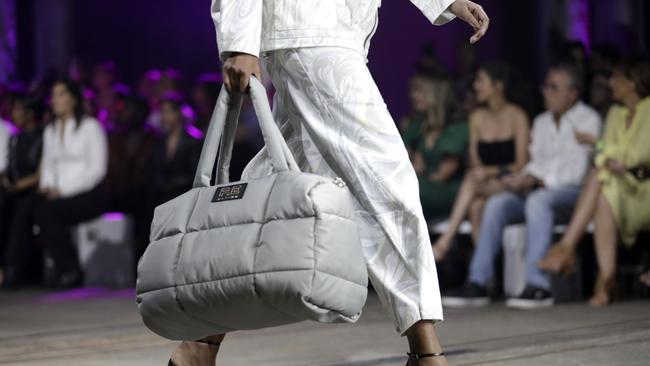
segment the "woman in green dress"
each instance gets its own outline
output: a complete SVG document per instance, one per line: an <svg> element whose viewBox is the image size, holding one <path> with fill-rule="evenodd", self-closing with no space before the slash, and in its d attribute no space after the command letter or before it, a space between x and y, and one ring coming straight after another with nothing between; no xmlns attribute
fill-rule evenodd
<svg viewBox="0 0 650 366"><path fill-rule="evenodd" d="M409 152L413 165L418 176L421 201L425 217L428 219L447 216L451 209L462 180L462 168L468 141L468 131L466 121L457 121L452 82L446 77L439 74L420 72L412 78L410 88L410 96L412 111L411 116L403 120L401 127L402 136Z"/></svg>

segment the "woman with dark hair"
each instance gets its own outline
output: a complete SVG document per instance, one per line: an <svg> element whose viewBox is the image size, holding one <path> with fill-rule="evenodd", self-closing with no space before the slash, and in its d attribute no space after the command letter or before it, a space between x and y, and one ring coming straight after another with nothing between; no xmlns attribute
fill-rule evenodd
<svg viewBox="0 0 650 366"><path fill-rule="evenodd" d="M456 198L446 231L438 239L433 248L436 260L441 260L446 256L458 228L467 215L472 225L472 236L476 244L484 205L490 196L505 189L504 185L500 182L500 178L507 174L518 171L528 162L529 120L525 110L513 100L513 84L518 82L512 71L507 65L500 63L488 63L479 68L473 85L479 102L484 105L471 114L469 120L469 159L470 169L460 187L459 193Z"/></svg>
<svg viewBox="0 0 650 366"><path fill-rule="evenodd" d="M150 218L149 207L143 203L150 186L150 180L149 169L155 148L159 138L158 133L150 126L146 124L146 119L149 114L149 107L146 99L129 93L118 93L117 98L118 103L114 123L108 131L108 142L109 160L106 181L108 200L107 210L111 212L123 212L132 215L134 223L135 258L140 258L148 241Z"/></svg>
<svg viewBox="0 0 650 366"><path fill-rule="evenodd" d="M38 169L40 163L42 147L42 135L43 131L41 123L41 119L44 111L41 101L35 97L26 95L17 97L14 101L12 111L13 123L20 131L10 139L10 145L9 160L6 178L7 186L11 187L11 191L21 192L28 191L34 188L38 185L39 177Z"/></svg>
<svg viewBox="0 0 650 366"><path fill-rule="evenodd" d="M191 188L202 144L201 140L188 131L185 118L182 113L184 101L180 94L173 92L164 95L160 103L160 120L165 138L160 139L153 152L153 177L151 183L153 198L152 202L154 206L167 201L185 192Z"/></svg>
<svg viewBox="0 0 650 366"><path fill-rule="evenodd" d="M54 265L46 268L46 284L58 287L73 287L81 284L83 279L77 252L71 240L70 230L72 226L98 216L105 210L105 190L103 182L107 171L107 140L105 132L97 120L83 113L83 103L82 90L80 86L68 80L63 80L55 83L52 89L52 109L56 118L54 122L46 127L44 134L40 186L42 199L35 210L35 219L40 229L40 236L43 242L45 252L53 261Z"/></svg>
<svg viewBox="0 0 650 366"><path fill-rule="evenodd" d="M0 184L0 216L7 225L2 225L3 232L0 238L0 267L4 267L7 271L4 275L0 272L0 283L6 288L18 286L23 279L29 262L34 259L35 247L31 241L32 215L37 196L36 192L38 187L43 131L41 127L43 108L40 99L27 95L19 95L14 99L12 107L12 121L20 131L11 137L9 144L8 164L5 176Z"/></svg>
<svg viewBox="0 0 650 366"><path fill-rule="evenodd" d="M223 83L221 76L222 75L209 73L201 75L193 90L192 97L192 103L196 113L195 125L204 132L207 130L213 110Z"/></svg>
<svg viewBox="0 0 650 366"><path fill-rule="evenodd" d="M95 94L95 105L93 106L97 111L110 117L113 117L116 98L116 92L114 86L119 81L119 76L117 66L115 62L111 60L107 60L96 64L93 68L91 81Z"/></svg>
<svg viewBox="0 0 650 366"><path fill-rule="evenodd" d="M626 247L631 247L635 243L637 234L641 230L650 226L650 143L650 59L638 59L621 61L615 68L610 79L610 83L614 97L620 104L612 107L608 113L604 136L599 143L599 153L595 159L596 167L588 178L569 226L558 244L553 247L539 264L540 268L553 272L571 273L574 263L575 251L590 221L594 220L594 237L599 273L595 286L593 295L589 301L590 305L601 306L612 303L615 289L617 242L619 238Z"/></svg>

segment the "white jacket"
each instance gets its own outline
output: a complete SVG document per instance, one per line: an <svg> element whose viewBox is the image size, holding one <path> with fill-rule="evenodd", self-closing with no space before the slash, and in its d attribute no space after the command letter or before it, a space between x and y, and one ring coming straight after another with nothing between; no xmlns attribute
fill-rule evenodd
<svg viewBox="0 0 650 366"><path fill-rule="evenodd" d="M355 49L367 56L370 40L377 28L378 10L382 0L211 0L211 14L215 24L220 59L225 61L228 52L242 52L260 57L261 52L279 49L321 46L338 46ZM455 17L447 9L455 0L411 0L434 25L442 25Z"/></svg>

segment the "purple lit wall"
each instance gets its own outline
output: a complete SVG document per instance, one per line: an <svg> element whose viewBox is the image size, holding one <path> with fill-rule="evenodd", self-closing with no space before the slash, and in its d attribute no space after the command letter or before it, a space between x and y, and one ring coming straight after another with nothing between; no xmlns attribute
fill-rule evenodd
<svg viewBox="0 0 650 366"><path fill-rule="evenodd" d="M76 21L74 34L76 46L75 54L80 56L83 63L88 64L106 59L114 59L120 67L123 78L128 82L134 82L148 68L176 67L185 72L189 82L193 82L200 72L218 70L218 58L215 31L209 14L210 0L195 1L171 0L142 1L122 0L98 1L74 0Z"/></svg>
<svg viewBox="0 0 650 366"><path fill-rule="evenodd" d="M75 52L87 65L109 57L121 65L123 77L129 82L134 82L147 68L173 66L185 71L191 83L200 72L218 70L218 59L214 29L209 12L209 0L187 2L179 0L137 1L126 0L96 1L74 0L74 10L76 22L74 28ZM380 24L372 43L369 66L394 117L399 117L408 111L407 92L408 78L412 73L414 64L419 57L422 43L433 40L437 50L442 57L442 63L452 69L456 58L456 49L459 42L466 42L471 34L469 27L457 21L442 27L433 26L408 0L398 1L384 1L380 10ZM484 58L495 58L500 54L498 0L484 0L482 5L492 9L493 28L487 38L480 42L477 49Z"/></svg>
<svg viewBox="0 0 650 366"><path fill-rule="evenodd" d="M16 14L15 3L12 1L0 1L0 82L7 81L11 75L15 74L15 64L17 56L16 40Z"/></svg>
<svg viewBox="0 0 650 366"><path fill-rule="evenodd" d="M420 58L422 44L426 42L433 42L441 63L451 72L456 71L456 53L461 42L468 42L471 35L471 28L457 20L451 22L443 26L434 26L425 18L419 10L408 1L400 1L383 1L380 10L380 25L373 39L369 56L369 67L394 118L398 119L408 111L408 97L407 93L409 77L413 72L416 61ZM496 4L497 0L481 2L490 14L493 26L487 36L475 46L480 59L486 59L497 58L501 53L499 38L501 15Z"/></svg>
<svg viewBox="0 0 650 366"><path fill-rule="evenodd" d="M587 49L591 49L590 24L590 7L589 0L572 0L567 5L568 23L567 38L580 41L585 45Z"/></svg>
<svg viewBox="0 0 650 366"><path fill-rule="evenodd" d="M593 14L592 19L592 38L601 42L609 42L615 44L624 51L634 50L632 49L648 50L648 44L644 42L643 31L637 31L647 27L647 20L650 16L650 7L647 0L621 0L619 1L598 1L596 6L592 9ZM636 22L637 26L633 26Z"/></svg>
<svg viewBox="0 0 650 366"><path fill-rule="evenodd" d="M62 62L77 56L88 70L93 63L106 59L114 59L120 67L124 81L133 84L146 69L172 66L184 72L188 83L193 83L201 72L219 70L215 35L209 12L210 0L92 0L14 0L18 14L19 32L19 67L24 78L33 78L35 73L53 66L60 71ZM549 46L555 38L548 36L559 16L549 9L566 7L560 10L562 18L571 19L558 37L568 36L590 42L608 41L617 43L625 50L637 48L643 38L634 36L645 23L649 11L637 11L645 0L598 1L594 0L478 0L488 12L492 20L490 32L476 47L478 60L504 59L518 66L524 74L535 82L539 81L549 60ZM420 57L422 43L433 41L442 64L455 72L457 48L461 42L466 42L472 30L459 20L441 27L433 26L408 0L385 0L380 10L380 25L372 43L369 67L393 116L397 119L408 111L407 86L414 64ZM35 16L29 17L33 7L37 9Z"/></svg>

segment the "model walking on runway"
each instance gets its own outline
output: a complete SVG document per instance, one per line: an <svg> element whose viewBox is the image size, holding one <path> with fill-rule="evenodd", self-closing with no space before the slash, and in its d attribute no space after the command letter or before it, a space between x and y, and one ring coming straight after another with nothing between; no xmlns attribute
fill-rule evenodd
<svg viewBox="0 0 650 366"><path fill-rule="evenodd" d="M399 335L407 337L410 349L407 366L447 365L434 329L434 323L443 319L437 275L427 226L419 198L418 180L399 132L366 65L370 41L377 27L380 0L350 1L316 0L212 0L211 12L215 23L220 57L223 62L224 83L230 92L246 92L251 74L260 77L260 58L270 73L275 90L273 114L301 170L319 175L344 178L356 199L359 227L370 280L382 303L389 311ZM475 32L469 40L474 43L484 36L490 22L482 7L468 0L411 0L433 24L440 25L458 17L471 25ZM183 341L173 353L169 364L179 366L214 366L219 346L225 335L221 334L198 341ZM242 181L269 175L272 169L264 147L249 163L242 174Z"/></svg>

